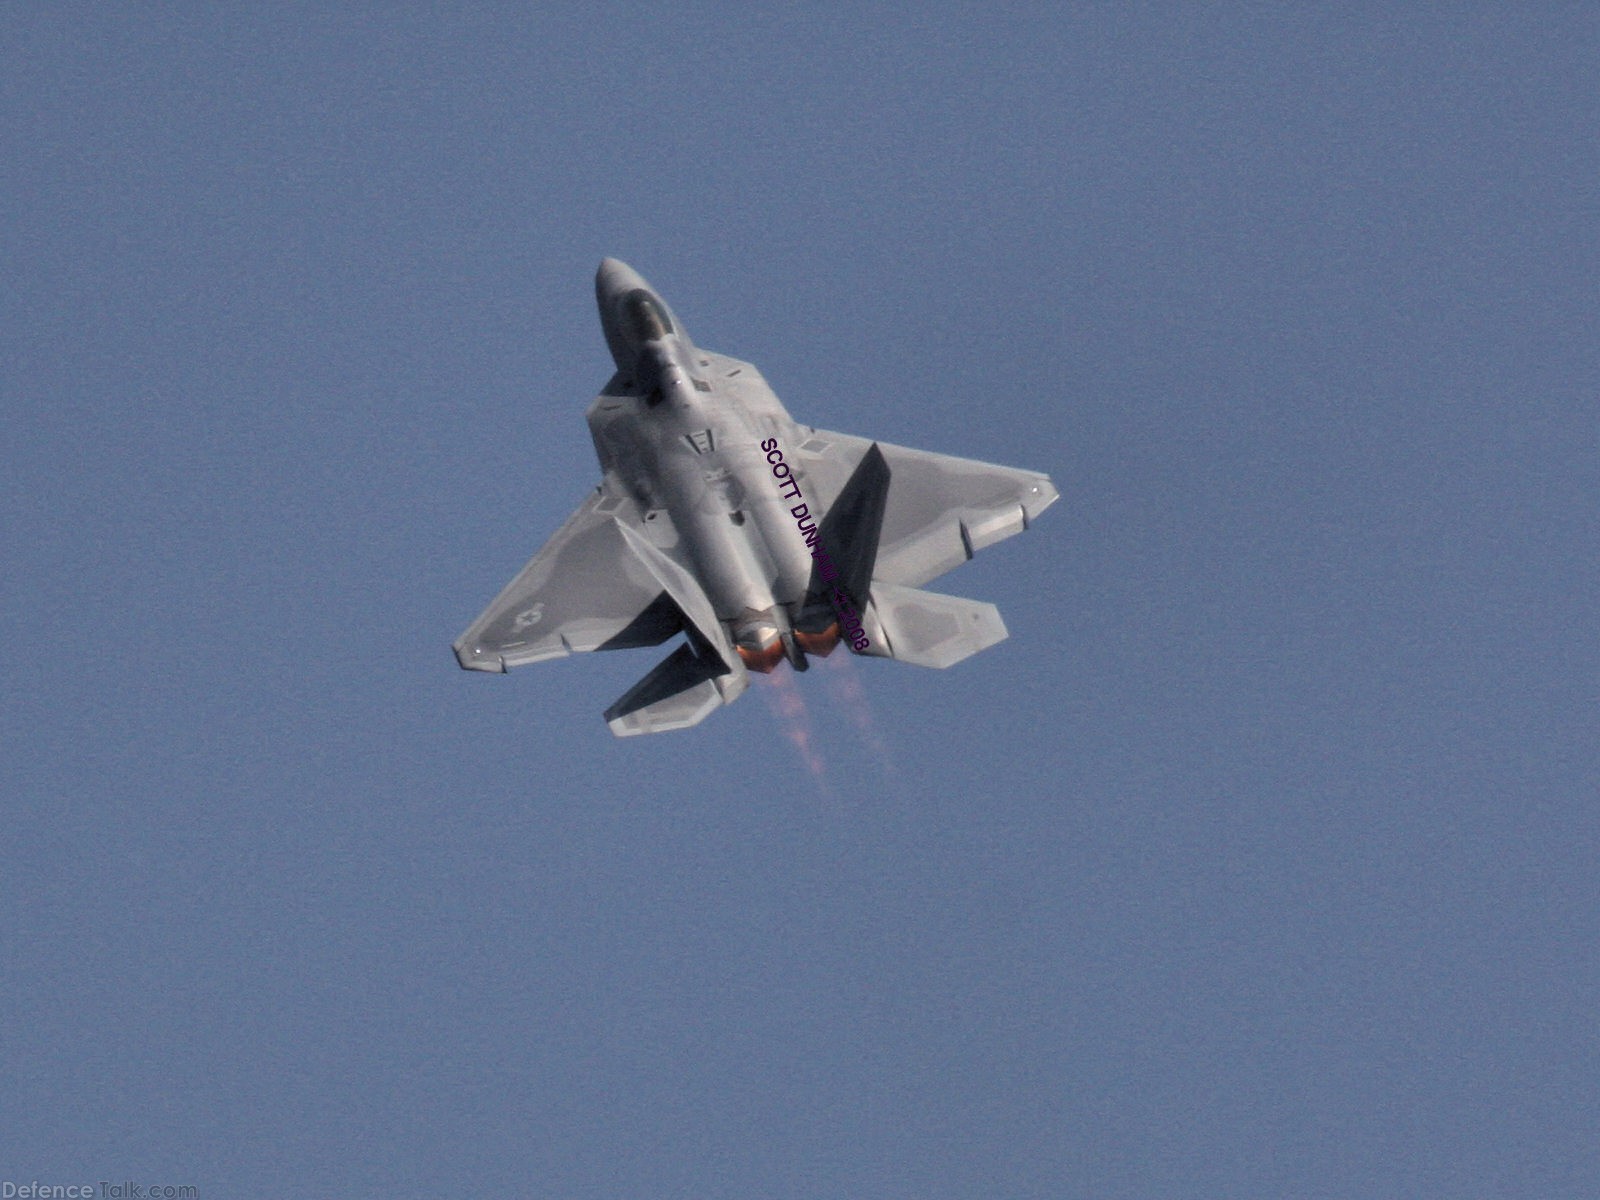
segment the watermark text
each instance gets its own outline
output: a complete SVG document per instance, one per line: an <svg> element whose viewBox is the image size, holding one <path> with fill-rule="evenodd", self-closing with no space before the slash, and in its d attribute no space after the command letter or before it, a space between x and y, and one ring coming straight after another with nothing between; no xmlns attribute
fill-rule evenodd
<svg viewBox="0 0 1600 1200"><path fill-rule="evenodd" d="M801 500L790 511L815 560L819 577L829 585L828 598L839 620L841 636L860 654L869 648L870 642L863 629L862 619L852 598L838 581L838 570L820 542L817 524L804 501L798 482L784 458L776 438L764 440L761 445L774 476L784 486L780 494L785 499Z"/></svg>

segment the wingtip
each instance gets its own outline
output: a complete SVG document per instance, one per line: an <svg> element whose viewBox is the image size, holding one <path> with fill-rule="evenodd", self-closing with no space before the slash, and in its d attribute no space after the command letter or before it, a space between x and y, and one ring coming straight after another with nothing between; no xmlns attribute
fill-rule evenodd
<svg viewBox="0 0 1600 1200"><path fill-rule="evenodd" d="M1041 514L1060 498L1058 490L1047 476L1039 476L1036 481L1030 484L1022 499L1024 527L1030 525Z"/></svg>
<svg viewBox="0 0 1600 1200"><path fill-rule="evenodd" d="M495 673L505 673L507 669L502 656L498 654L486 654L481 645L458 642L452 648L459 666L465 670Z"/></svg>

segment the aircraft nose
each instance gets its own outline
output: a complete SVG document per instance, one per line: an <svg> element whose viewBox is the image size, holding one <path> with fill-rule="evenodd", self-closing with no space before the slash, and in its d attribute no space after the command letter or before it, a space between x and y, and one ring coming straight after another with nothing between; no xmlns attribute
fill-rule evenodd
<svg viewBox="0 0 1600 1200"><path fill-rule="evenodd" d="M621 260L607 257L600 264L595 279L597 307L609 350L620 371L631 373L636 367L639 350L645 342L668 333L682 334L668 308L643 277ZM648 300L627 300L636 292L642 292Z"/></svg>
<svg viewBox="0 0 1600 1200"><path fill-rule="evenodd" d="M602 260L596 275L596 293L603 297L614 296L627 291L646 286L642 278L630 267L619 259L608 257Z"/></svg>

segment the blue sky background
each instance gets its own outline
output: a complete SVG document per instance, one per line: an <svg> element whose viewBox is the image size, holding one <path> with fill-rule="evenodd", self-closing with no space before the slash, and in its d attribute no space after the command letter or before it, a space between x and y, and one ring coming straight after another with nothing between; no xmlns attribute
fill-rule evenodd
<svg viewBox="0 0 1600 1200"><path fill-rule="evenodd" d="M201 1196L902 1197L1591 1197L1600 1192L1600 748L1597 589L1600 19L1591 5L1337 8L829 6L758 16L713 5L410 10L269 6L273 14L15 4L0 36L0 479L5 672L0 728L0 1180L198 1185ZM492 678L457 671L448 645L597 480L582 411L610 370L590 290L600 257L623 257L659 287L701 345L756 362L800 421L1051 473L1064 497L1037 525L936 585L1000 605L1011 640L945 673L837 657L797 682L803 718L768 684L688 733L616 742L599 716L661 653L589 655ZM827 767L819 785L789 739L804 727Z"/></svg>

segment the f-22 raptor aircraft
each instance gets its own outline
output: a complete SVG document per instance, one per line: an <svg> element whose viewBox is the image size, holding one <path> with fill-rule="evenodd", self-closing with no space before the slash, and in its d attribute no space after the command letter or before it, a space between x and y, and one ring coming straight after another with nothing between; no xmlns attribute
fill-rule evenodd
<svg viewBox="0 0 1600 1200"><path fill-rule="evenodd" d="M843 642L857 653L943 669L1007 637L994 605L919 590L919 586L968 560L979 549L1023 531L1059 495L1046 475L881 443L795 423L754 365L696 348L665 301L630 266L609 257L598 268L596 288L601 324L617 370L586 412L602 473L599 486L453 645L462 668L494 672L580 651L655 646L682 632L687 640L604 712L618 737L690 727L746 690L750 671L770 672L785 658L797 671Z"/></svg>

